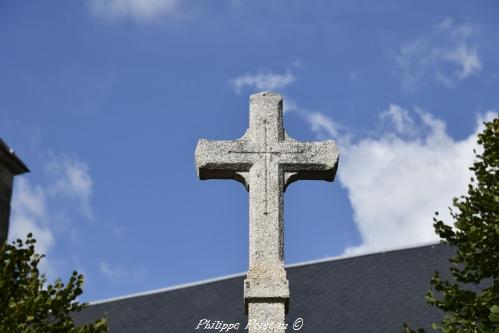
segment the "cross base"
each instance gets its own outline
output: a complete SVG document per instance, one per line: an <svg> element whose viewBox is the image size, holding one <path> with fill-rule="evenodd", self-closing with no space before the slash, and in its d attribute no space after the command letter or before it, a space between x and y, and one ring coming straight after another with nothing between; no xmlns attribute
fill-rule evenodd
<svg viewBox="0 0 499 333"><path fill-rule="evenodd" d="M248 318L248 333L286 333L285 324L285 306L282 302L276 301L262 301L260 302L253 302L249 304L249 312L250 314Z"/></svg>
<svg viewBox="0 0 499 333"><path fill-rule="evenodd" d="M245 279L244 284L245 315L249 313L249 303L280 303L284 304L285 313L287 314L289 309L289 284L287 280L251 279Z"/></svg>

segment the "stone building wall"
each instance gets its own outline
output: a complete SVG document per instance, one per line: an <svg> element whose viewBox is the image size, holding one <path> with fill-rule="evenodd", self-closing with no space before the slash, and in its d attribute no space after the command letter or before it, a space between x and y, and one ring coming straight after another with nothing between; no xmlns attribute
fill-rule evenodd
<svg viewBox="0 0 499 333"><path fill-rule="evenodd" d="M24 164L3 141L4 140L0 139L0 244L3 244L7 239L8 235L11 206L14 176L30 171Z"/></svg>

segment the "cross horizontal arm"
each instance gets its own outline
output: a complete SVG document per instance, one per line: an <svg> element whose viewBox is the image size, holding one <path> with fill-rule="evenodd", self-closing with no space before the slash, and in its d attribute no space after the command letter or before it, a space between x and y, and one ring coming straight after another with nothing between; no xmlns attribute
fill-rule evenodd
<svg viewBox="0 0 499 333"><path fill-rule="evenodd" d="M220 141L215 141L202 139L198 141L195 153L195 160L197 173L200 179L204 180L209 179L233 179L240 180L237 172L245 172L249 170L255 161L255 155L244 153L251 150L251 143L244 140Z"/></svg>
<svg viewBox="0 0 499 333"><path fill-rule="evenodd" d="M318 180L333 181L335 176L338 164L339 153L334 141L330 140L318 142L299 142L287 136L282 145L280 150L281 152L279 161L285 175L285 187L291 183L298 180Z"/></svg>

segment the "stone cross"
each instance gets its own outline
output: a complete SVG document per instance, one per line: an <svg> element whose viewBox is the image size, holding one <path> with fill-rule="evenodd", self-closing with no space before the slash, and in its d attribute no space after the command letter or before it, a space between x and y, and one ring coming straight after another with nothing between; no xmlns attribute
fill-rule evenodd
<svg viewBox="0 0 499 333"><path fill-rule="evenodd" d="M263 92L250 96L250 111L249 128L240 139L228 141L215 141L200 139L197 145L195 155L197 172L200 179L234 179L244 184L249 193L249 270L244 285L245 310L248 315L249 332L284 332L284 322L289 300L289 287L284 267L283 220L283 193L289 184L300 179L333 181L338 164L338 151L333 141L311 142L299 142L289 137L283 127L282 96L271 92ZM274 325L265 329L264 324Z"/></svg>

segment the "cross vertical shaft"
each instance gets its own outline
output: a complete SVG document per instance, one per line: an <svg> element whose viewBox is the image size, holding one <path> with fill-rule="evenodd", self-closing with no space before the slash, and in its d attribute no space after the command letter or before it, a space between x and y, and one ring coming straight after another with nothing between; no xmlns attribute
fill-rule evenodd
<svg viewBox="0 0 499 333"><path fill-rule="evenodd" d="M237 140L227 141L218 141L200 140L196 148L196 167L200 179L234 179L243 183L249 192L249 270L244 285L245 308L248 315L249 332L284 332L284 322L289 300L289 288L284 267L284 249L283 192L290 183L301 179L333 181L337 166L338 152L333 141L313 142L300 142L288 137L283 128L282 109L282 97L269 91L250 96L250 125L244 136Z"/></svg>

